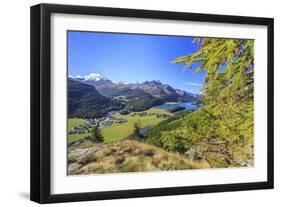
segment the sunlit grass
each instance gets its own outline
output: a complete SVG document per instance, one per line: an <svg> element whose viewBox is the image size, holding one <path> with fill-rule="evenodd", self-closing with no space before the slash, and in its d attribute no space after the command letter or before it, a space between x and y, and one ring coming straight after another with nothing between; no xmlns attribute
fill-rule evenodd
<svg viewBox="0 0 281 207"><path fill-rule="evenodd" d="M68 130L69 132L72 128L80 126L85 124L86 122L86 120L81 118L69 118L68 121Z"/></svg>
<svg viewBox="0 0 281 207"><path fill-rule="evenodd" d="M134 129L134 124L137 123L139 124L141 128L149 126L154 126L161 122L162 121L166 119L164 118L155 116L157 115L152 115L140 116L137 114L144 113L142 112L134 112L138 115L133 116L131 114L133 113L126 115L122 115L118 113L115 115L113 115L117 118L127 119L127 122L121 123L116 123L108 127L102 129L102 134L104 137L105 142L110 142L120 140L132 134ZM144 112L154 114L166 114L171 115L171 113L170 113L165 110L153 108L152 108Z"/></svg>

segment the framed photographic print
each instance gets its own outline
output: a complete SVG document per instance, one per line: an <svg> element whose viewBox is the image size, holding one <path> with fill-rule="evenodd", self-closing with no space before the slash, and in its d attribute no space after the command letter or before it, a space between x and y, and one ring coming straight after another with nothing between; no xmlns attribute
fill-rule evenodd
<svg viewBox="0 0 281 207"><path fill-rule="evenodd" d="M273 19L269 18L216 15L143 10L62 5L41 4L31 7L31 200L42 203L94 200L231 191L273 188Z"/></svg>

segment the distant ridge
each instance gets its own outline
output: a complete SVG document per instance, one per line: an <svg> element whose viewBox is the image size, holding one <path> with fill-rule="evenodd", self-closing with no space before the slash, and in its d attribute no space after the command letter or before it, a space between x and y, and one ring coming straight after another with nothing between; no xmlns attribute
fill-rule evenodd
<svg viewBox="0 0 281 207"><path fill-rule="evenodd" d="M72 77L74 76L69 76L70 79L82 82L83 83L94 86L98 91L100 93L105 96L112 97L118 97L123 96L128 99L140 97L148 97L148 94L155 98L170 102L172 101L177 102L179 101L196 102L200 99L200 95L190 93L186 91L179 89L175 89L167 84L163 84L160 80L156 80L141 82L130 83L126 83L119 81L112 81L106 78L99 74L95 73L91 73L88 75L80 76Z"/></svg>

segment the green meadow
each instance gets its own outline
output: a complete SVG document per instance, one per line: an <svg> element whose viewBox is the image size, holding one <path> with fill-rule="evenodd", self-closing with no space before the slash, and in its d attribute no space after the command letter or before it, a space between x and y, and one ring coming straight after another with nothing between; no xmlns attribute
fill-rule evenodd
<svg viewBox="0 0 281 207"><path fill-rule="evenodd" d="M163 114L172 116L172 113L162 109L152 108L149 109L143 112L134 112L127 115L122 115L119 113L117 113L112 117L117 118L121 118L127 120L127 122L121 123L115 123L107 127L101 129L101 132L104 138L104 143L109 143L115 141L121 140L127 137L133 133L134 128L134 124L137 123L141 128L149 126L154 126L161 122L162 121L166 119L158 116L157 115ZM73 127L77 127L82 125L86 123L86 119L76 118L72 118L68 119L68 131L72 129ZM85 137L90 135L90 133L86 133L82 134L72 134L68 135L68 143L71 143L79 140L84 138ZM147 113L147 115L140 115L145 112Z"/></svg>
<svg viewBox="0 0 281 207"><path fill-rule="evenodd" d="M86 122L87 121L81 118L70 118L72 119L68 119L68 133L72 128L77 127L81 125L84 125Z"/></svg>

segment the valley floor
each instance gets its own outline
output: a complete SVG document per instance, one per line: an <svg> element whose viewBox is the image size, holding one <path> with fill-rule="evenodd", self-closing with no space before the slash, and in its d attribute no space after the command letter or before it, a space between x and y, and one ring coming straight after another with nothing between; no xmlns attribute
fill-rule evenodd
<svg viewBox="0 0 281 207"><path fill-rule="evenodd" d="M101 132L104 138L104 142L107 143L115 141L121 140L132 134L134 129L134 123L138 123L142 129L148 126L154 126L164 120L168 117L172 116L173 114L167 111L162 109L151 108L142 112L133 112L126 115L122 115L118 112L114 114L107 117L103 117L103 120L107 118L110 119L114 118L115 119L122 119L127 121L120 123L114 123L108 126L102 127ZM87 121L83 119L77 118L68 119L68 132L75 127L83 126ZM86 133L68 134L68 143L72 143L84 138L85 137L90 135L90 132L84 132Z"/></svg>

